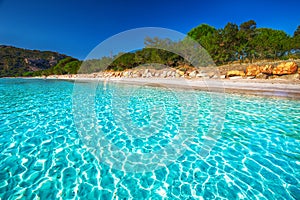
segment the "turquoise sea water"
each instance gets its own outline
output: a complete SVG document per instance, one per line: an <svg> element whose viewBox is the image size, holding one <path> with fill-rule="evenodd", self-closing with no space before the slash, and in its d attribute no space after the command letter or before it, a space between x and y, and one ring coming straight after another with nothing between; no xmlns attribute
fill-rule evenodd
<svg viewBox="0 0 300 200"><path fill-rule="evenodd" d="M93 98L96 118L95 127L74 114L74 82L47 80L0 79L0 199L300 199L300 102L293 100L226 94L226 100L223 125L215 143L209 143L205 136L214 120L211 93L192 90L194 102L189 99L191 91L174 91L163 88L110 84L104 85L100 83ZM174 142L182 130L189 131L188 139L183 138L182 143ZM149 160L152 165L145 168L147 161L139 157L131 158L133 156L151 155L156 155ZM106 140L100 140L92 133L99 129ZM75 83L82 89L89 91L88 83ZM140 164L127 166L130 160L137 161L141 160ZM174 154L170 151L177 147L182 150ZM193 122L184 127L187 118ZM169 143L173 143L173 148L167 149ZM200 154L206 149L209 154ZM85 133L92 134L90 140ZM82 107L87 106L83 100ZM110 146L102 142L114 144ZM182 95L180 100L176 95ZM76 124L81 119L83 123Z"/></svg>

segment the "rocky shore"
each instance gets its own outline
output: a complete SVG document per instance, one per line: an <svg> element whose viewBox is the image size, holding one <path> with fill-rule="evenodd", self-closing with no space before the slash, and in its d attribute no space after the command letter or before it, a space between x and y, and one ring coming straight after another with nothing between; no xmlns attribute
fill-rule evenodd
<svg viewBox="0 0 300 200"><path fill-rule="evenodd" d="M118 72L112 71L106 71L89 74L63 75L54 75L41 78L51 79L55 79L87 81L107 81L128 84L151 85L166 87L171 87L204 90L215 92L236 93L260 95L269 96L284 97L296 99L300 99L300 82L299 78L300 70L296 62L282 62L275 65L267 64L241 66L237 70L235 66L229 66L225 69L221 67L217 68L203 68L195 69L185 65L186 71L170 68L160 69L136 68Z"/></svg>
<svg viewBox="0 0 300 200"><path fill-rule="evenodd" d="M300 77L300 69L297 63L298 62L290 61L286 62L261 64L238 65L214 67L196 68L186 65L175 68L170 68L158 69L142 67L138 68L128 69L124 71L105 71L89 74L63 75L53 75L43 78L174 78L197 79L228 79L232 80L241 79L256 79L263 80L261 79L284 80L293 80L297 81Z"/></svg>
<svg viewBox="0 0 300 200"><path fill-rule="evenodd" d="M250 79L255 79L253 78L260 79L278 79L295 80L299 80L300 68L298 68L298 64L295 62L282 62L282 63L275 65L270 64L260 65L255 65L257 64L247 66L245 71L237 71L239 70L228 71L226 75L228 77L235 77L237 76Z"/></svg>

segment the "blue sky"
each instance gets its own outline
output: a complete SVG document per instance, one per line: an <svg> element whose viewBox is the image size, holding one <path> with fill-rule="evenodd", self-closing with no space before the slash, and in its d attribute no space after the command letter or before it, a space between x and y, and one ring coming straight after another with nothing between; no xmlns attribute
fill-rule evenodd
<svg viewBox="0 0 300 200"><path fill-rule="evenodd" d="M206 23L217 28L222 28L227 22L231 22L239 24L245 21L252 19L256 21L258 27L267 27L282 30L292 35L295 30L300 23L300 16L299 11L300 5L300 1L286 1L269 0L261 2L261 0L243 1L231 1L211 0L207 1L193 0L170 1L162 0L126 0L45 0L0 0L0 44L11 45L23 48L31 49L48 50L57 51L83 60L93 48L106 39L123 31L135 28L144 27L161 27L175 30L185 34L192 28L197 26L202 23Z"/></svg>

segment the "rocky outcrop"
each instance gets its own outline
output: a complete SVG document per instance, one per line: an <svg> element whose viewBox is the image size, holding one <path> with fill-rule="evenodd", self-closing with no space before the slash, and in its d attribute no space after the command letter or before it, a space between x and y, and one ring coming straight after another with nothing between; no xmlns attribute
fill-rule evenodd
<svg viewBox="0 0 300 200"><path fill-rule="evenodd" d="M274 63L270 64L260 65L252 65L236 68L240 70L228 70L221 74L219 73L218 68L189 68L188 70L180 69L169 68L157 69L153 67L147 68L138 68L128 69L124 71L106 71L95 73L94 76L96 78L153 78L151 79L160 78L164 78L168 79L173 78L199 79L222 79L227 78L231 80L246 79L272 79L299 80L300 74L300 70L295 62L282 62L276 66ZM274 71L281 69L281 74L273 74L273 70ZM286 73L294 73L292 74L284 74ZM231 69L234 69L231 65ZM246 70L246 72L243 71Z"/></svg>
<svg viewBox="0 0 300 200"><path fill-rule="evenodd" d="M176 70L176 75L179 77L184 76L184 72L179 70Z"/></svg>
<svg viewBox="0 0 300 200"><path fill-rule="evenodd" d="M258 75L261 71L260 67L256 65L249 65L246 69L246 76L254 76Z"/></svg>
<svg viewBox="0 0 300 200"><path fill-rule="evenodd" d="M171 68L167 68L156 70L158 69L140 69L136 68L134 69L128 69L124 71L104 71L96 73L95 73L97 78L150 78L181 78L194 79L198 78L202 79L217 78L225 78L225 75L221 76L217 73L217 70L213 68L211 69L202 69L204 70L194 68L191 72L191 70L187 71L182 71L177 69Z"/></svg>
<svg viewBox="0 0 300 200"><path fill-rule="evenodd" d="M273 73L273 69L274 69L273 65L267 65L269 64L262 66L260 66L260 73L267 74L267 75L271 75Z"/></svg>
<svg viewBox="0 0 300 200"><path fill-rule="evenodd" d="M194 70L195 71L190 72L189 75L190 78L195 78L198 72Z"/></svg>
<svg viewBox="0 0 300 200"><path fill-rule="evenodd" d="M247 66L246 71L246 76L249 77L253 77L260 79L265 79L269 78L273 79L282 76L292 75L297 73L300 74L300 71L296 62L283 62L274 67L272 64L268 64L260 66L256 65L251 65ZM283 77L280 79L298 79L297 76L290 76L288 77Z"/></svg>
<svg viewBox="0 0 300 200"><path fill-rule="evenodd" d="M285 75L297 73L298 67L298 65L294 62L285 62L287 63L282 63L277 66L273 69L272 74L277 75Z"/></svg>
<svg viewBox="0 0 300 200"><path fill-rule="evenodd" d="M226 77L240 76L244 77L245 75L244 71L234 70L230 70L232 71L228 71L226 74Z"/></svg>
<svg viewBox="0 0 300 200"><path fill-rule="evenodd" d="M294 62L285 62L280 64L275 67L273 65L269 64L258 66L260 65L250 65L245 67L246 73L242 70L231 70L227 71L225 75L220 76L220 75L212 70L199 68L193 68L189 67L189 69L185 71L171 68L167 68L158 70L152 69L132 69L124 71L122 76L117 73L115 73L107 76L110 77L117 77L136 78L140 78L138 77L145 78L188 78L192 79L197 78L205 79L218 78L243 79L241 78L254 79L252 78L261 79L275 78L279 76L291 74L298 74L298 65ZM299 79L298 76L285 77L288 79ZM281 79L285 79L284 77Z"/></svg>
<svg viewBox="0 0 300 200"><path fill-rule="evenodd" d="M246 69L246 76L256 76L261 73L265 74L270 75L273 73L273 68L275 68L271 65L265 65L261 66L253 65L249 65Z"/></svg>

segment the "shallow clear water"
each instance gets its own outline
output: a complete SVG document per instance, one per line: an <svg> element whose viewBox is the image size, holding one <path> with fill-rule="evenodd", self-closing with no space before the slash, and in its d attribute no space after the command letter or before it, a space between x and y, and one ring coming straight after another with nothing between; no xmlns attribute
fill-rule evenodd
<svg viewBox="0 0 300 200"><path fill-rule="evenodd" d="M253 97L241 95L226 95L226 108L224 114L223 129L219 134L215 143L208 144L205 136L214 120L212 96L209 92L192 91L174 91L163 88L131 86L111 84L106 85L100 84L96 91L94 107L97 129L84 122L76 124L73 107L73 82L46 80L0 79L0 199L7 199L177 199L300 199L300 102L284 99ZM154 155L149 161L152 165L145 168L147 158L131 158L131 156ZM182 130L189 132L187 140L175 140ZM106 140L100 140L99 134L92 135L92 139L88 139L84 133L93 133L99 130ZM127 166L129 160L134 162L141 160L141 167L134 165ZM84 90L89 90L88 83L76 83ZM173 155L171 151L177 148L182 150ZM191 92L195 102L190 103L189 100ZM173 148L167 148L169 143L173 143ZM208 155L201 154L207 148ZM191 123L184 126L188 119ZM114 144L110 146L102 142ZM83 102L82 107L86 106Z"/></svg>

